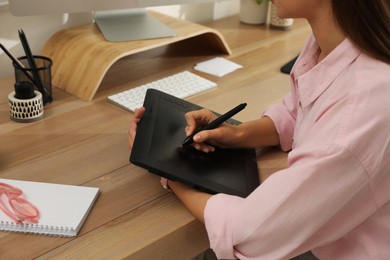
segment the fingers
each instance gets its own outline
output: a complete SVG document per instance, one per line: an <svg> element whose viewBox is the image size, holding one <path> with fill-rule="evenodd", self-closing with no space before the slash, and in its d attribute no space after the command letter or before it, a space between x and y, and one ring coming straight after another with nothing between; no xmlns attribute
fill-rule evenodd
<svg viewBox="0 0 390 260"><path fill-rule="evenodd" d="M193 137L194 143L192 144L194 148L201 151L207 153L216 151L214 145L216 144L215 141L215 135L220 130L216 129L212 129L214 130L207 130L201 131L198 133Z"/></svg>
<svg viewBox="0 0 390 260"><path fill-rule="evenodd" d="M134 142L137 128L137 126L139 122L142 118L144 114L145 110L144 106L135 110L134 115L131 121L130 122L128 130L128 138L129 148L132 149L133 147Z"/></svg>
<svg viewBox="0 0 390 260"><path fill-rule="evenodd" d="M187 125L185 129L186 136L188 136L192 134L195 130L200 128L206 125L214 119L216 118L216 115L214 114L210 111L206 109L200 109L202 110L197 110L189 112L185 114L185 120L186 118Z"/></svg>
<svg viewBox="0 0 390 260"><path fill-rule="evenodd" d="M137 119L138 121L143 117L145 110L145 108L143 107L139 107L141 108L137 108L134 113L134 119Z"/></svg>
<svg viewBox="0 0 390 260"><path fill-rule="evenodd" d="M205 109L201 109L203 110L199 110L186 113L185 116L187 123L185 130L187 136L194 132L196 128L197 129L202 127L210 122L216 118L216 115L210 111ZM129 125L128 132L128 138L129 148L132 150L136 134L138 124L142 118L145 112L145 108L142 107L135 110L134 115ZM215 151L215 147L204 143L209 137L209 131L203 131L195 136L193 145L196 149L207 153Z"/></svg>
<svg viewBox="0 0 390 260"><path fill-rule="evenodd" d="M195 143L195 141L192 145L194 148L205 153L215 152L213 151L215 151L215 147L207 144L205 143Z"/></svg>
<svg viewBox="0 0 390 260"><path fill-rule="evenodd" d="M213 152L216 150L215 147L224 148L232 147L231 137L234 136L235 126L231 125L224 123L218 127L214 129L208 130L204 130L199 132L193 137L194 141L191 145L198 150L208 153L209 152Z"/></svg>
<svg viewBox="0 0 390 260"><path fill-rule="evenodd" d="M192 111L185 114L185 117L187 124L185 128L185 132L186 136L188 136L192 134L195 130L197 127L197 120L196 122L197 113L196 111Z"/></svg>
<svg viewBox="0 0 390 260"><path fill-rule="evenodd" d="M216 115L210 111L206 109L202 109L200 110L192 111L185 114L185 117L187 124L185 131L186 136L188 136L198 129L203 127L216 118ZM203 131L193 136L194 142L192 145L197 150L207 153L213 152L215 151L215 147L211 145L204 143L210 138L209 131Z"/></svg>

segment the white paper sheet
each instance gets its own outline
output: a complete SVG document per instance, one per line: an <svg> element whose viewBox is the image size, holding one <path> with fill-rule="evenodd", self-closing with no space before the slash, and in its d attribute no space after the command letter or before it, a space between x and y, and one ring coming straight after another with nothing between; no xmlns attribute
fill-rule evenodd
<svg viewBox="0 0 390 260"><path fill-rule="evenodd" d="M212 59L211 59L197 64L194 68L196 70L206 73L221 77L236 70L243 67L243 66L233 62L221 57L217 57Z"/></svg>

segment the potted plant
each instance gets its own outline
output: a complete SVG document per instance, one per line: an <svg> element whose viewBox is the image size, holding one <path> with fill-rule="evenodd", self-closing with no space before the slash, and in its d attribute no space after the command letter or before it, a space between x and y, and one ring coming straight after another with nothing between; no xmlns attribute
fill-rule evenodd
<svg viewBox="0 0 390 260"><path fill-rule="evenodd" d="M240 21L244 23L251 24L262 24L266 23L268 10L268 2L270 1L264 0L240 0Z"/></svg>

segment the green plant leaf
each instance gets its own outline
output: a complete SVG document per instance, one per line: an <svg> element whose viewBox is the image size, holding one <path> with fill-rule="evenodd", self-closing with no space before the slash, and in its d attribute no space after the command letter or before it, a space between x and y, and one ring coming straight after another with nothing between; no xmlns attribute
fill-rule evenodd
<svg viewBox="0 0 390 260"><path fill-rule="evenodd" d="M257 4L261 5L260 4L264 1L262 0L256 0Z"/></svg>

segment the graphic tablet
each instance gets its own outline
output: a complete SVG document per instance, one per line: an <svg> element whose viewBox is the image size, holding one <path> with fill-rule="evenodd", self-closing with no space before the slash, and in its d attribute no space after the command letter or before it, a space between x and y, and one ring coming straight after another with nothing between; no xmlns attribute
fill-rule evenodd
<svg viewBox="0 0 390 260"><path fill-rule="evenodd" d="M189 111L200 109L201 107L184 100L177 98L157 90L149 89L146 94L144 103L145 113L137 127L137 132L130 158L131 163L146 169L152 173L171 180L181 182L198 189L212 194L221 193L246 197L260 185L255 150L251 149L218 149L214 152L206 154L195 149L191 146L181 146L185 136L184 129L186 125L184 114ZM231 119L226 123L239 124L239 122Z"/></svg>

